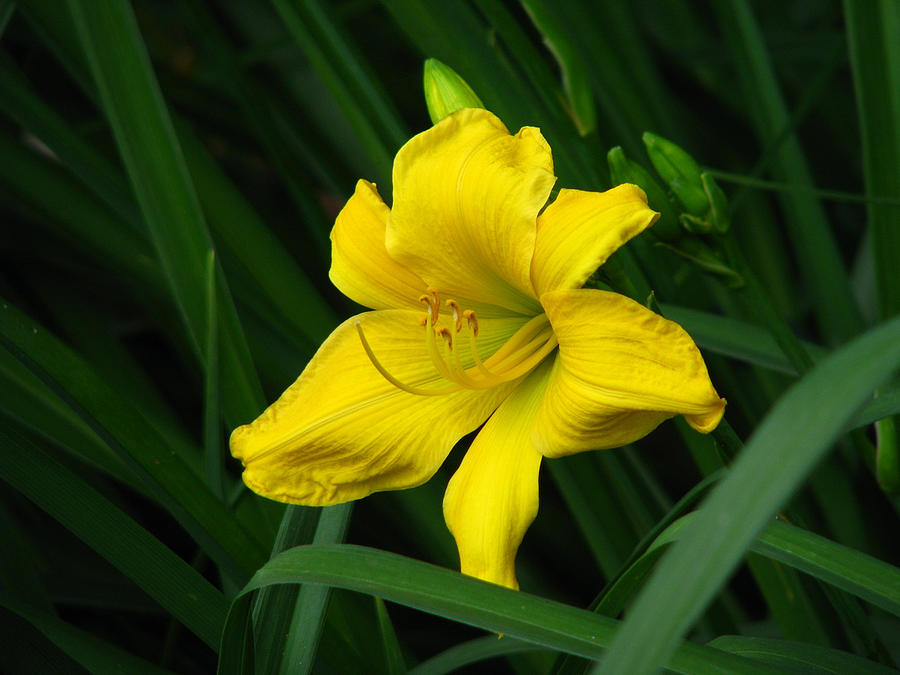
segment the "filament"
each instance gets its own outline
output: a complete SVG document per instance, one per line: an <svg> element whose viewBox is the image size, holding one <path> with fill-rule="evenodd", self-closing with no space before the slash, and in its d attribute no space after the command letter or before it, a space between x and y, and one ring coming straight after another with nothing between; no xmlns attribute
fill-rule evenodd
<svg viewBox="0 0 900 675"><path fill-rule="evenodd" d="M434 388L424 388L407 384L390 373L375 355L365 335L360 322L355 323L365 352L375 368L387 381L403 391L416 395L431 396L444 395L465 389L484 390L517 380L531 371L558 346L558 342L545 313L534 317L521 326L503 345L487 358L483 358L478 347L479 322L475 311L470 309L461 310L460 305L453 299L446 300L445 305L450 311L450 327L439 325L441 305L439 291L431 287L418 299L425 305L426 313L418 322L425 331L425 344L427 356L439 376L448 382L449 386ZM475 365L467 366L462 362L464 357ZM454 333L465 339L455 340ZM468 347L468 355L460 353Z"/></svg>

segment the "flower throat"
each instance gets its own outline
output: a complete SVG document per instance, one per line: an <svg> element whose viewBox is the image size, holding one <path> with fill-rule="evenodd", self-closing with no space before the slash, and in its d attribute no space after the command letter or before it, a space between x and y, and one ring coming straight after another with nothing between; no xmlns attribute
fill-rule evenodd
<svg viewBox="0 0 900 675"><path fill-rule="evenodd" d="M436 325L440 317L441 303L439 292L432 287L418 299L426 306L426 313L418 322L425 330L425 340L429 357L439 375L451 385L427 389L401 382L386 369L373 352L359 319L355 323L363 347L372 364L385 379L398 388L409 393L424 396L444 395L464 389L478 390L491 388L523 377L542 361L558 344L545 313L535 316L520 328L494 353L486 359L482 358L477 346L478 320L475 311L471 309L462 310L454 299L447 299L444 306L450 310L453 330ZM460 354L460 343L467 347L473 366L465 367Z"/></svg>

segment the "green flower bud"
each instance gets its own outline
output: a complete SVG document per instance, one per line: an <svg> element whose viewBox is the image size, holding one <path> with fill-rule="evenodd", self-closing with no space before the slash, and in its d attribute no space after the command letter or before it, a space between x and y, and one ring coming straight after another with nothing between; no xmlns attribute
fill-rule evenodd
<svg viewBox="0 0 900 675"><path fill-rule="evenodd" d="M682 203L689 214L703 218L709 209L709 204L701 183L701 169L694 159L678 146L663 138L646 131L642 137L649 157L655 169Z"/></svg>
<svg viewBox="0 0 900 675"><path fill-rule="evenodd" d="M425 61L424 70L424 91L427 109L432 122L436 123L457 110L465 108L484 108L485 106L469 85L451 68L434 58L429 58Z"/></svg>
<svg viewBox="0 0 900 675"><path fill-rule="evenodd" d="M622 148L617 146L609 151L607 157L611 178L613 185L628 183L636 184L643 189L647 196L649 206L661 214L659 219L649 231L658 238L665 241L679 238L682 234L676 214L676 210L666 195L665 191L647 170L642 166L626 157Z"/></svg>
<svg viewBox="0 0 900 675"><path fill-rule="evenodd" d="M724 193L710 174L701 171L700 167L692 157L677 145L661 137L646 131L642 137L649 157L655 168L684 207L684 212L679 217L682 227L693 233L707 233L713 230L720 233L727 231L730 224L728 216L727 199Z"/></svg>
<svg viewBox="0 0 900 675"><path fill-rule="evenodd" d="M722 190L711 175L705 172L701 174L701 180L710 205L710 210L709 219L714 229L720 233L725 233L729 229L730 221L727 198Z"/></svg>

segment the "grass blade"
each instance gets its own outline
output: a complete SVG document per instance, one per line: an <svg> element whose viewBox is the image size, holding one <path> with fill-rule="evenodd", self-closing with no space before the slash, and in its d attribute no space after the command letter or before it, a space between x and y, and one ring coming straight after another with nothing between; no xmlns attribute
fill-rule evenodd
<svg viewBox="0 0 900 675"><path fill-rule="evenodd" d="M407 139L409 135L390 101L381 90L376 79L372 76L328 15L325 6L316 0L272 0L287 28L337 102L376 165L378 182L385 190L390 184L390 169L394 153Z"/></svg>
<svg viewBox="0 0 900 675"><path fill-rule="evenodd" d="M214 250L210 249L207 261L207 304L205 353L207 357L207 364L204 387L203 431L204 451L204 470L206 482L213 494L220 499L224 499L226 487L222 440L222 424L220 412L220 378L216 284L216 263Z"/></svg>
<svg viewBox="0 0 900 675"><path fill-rule="evenodd" d="M71 0L68 4L124 163L168 282L195 350L205 363L204 342L206 309L204 272L206 255L212 244L178 143L130 6L117 0L84 1ZM262 392L223 277L218 276L222 365L230 374L230 386L224 390L223 407L230 424L248 422L263 408Z"/></svg>
<svg viewBox="0 0 900 675"><path fill-rule="evenodd" d="M312 545L288 550L272 560L258 572L233 603L222 637L219 668L220 675L238 672L239 648L245 617L249 610L249 594L256 589L274 584L293 583L311 583L344 588L381 597L387 600L550 648L596 659L610 643L619 624L614 620L580 609L464 576L458 573L394 554L352 545ZM739 673L758 675L759 668L747 660L689 643L683 643L675 651L667 667L676 672L697 675ZM773 675L787 672L777 667L767 671Z"/></svg>
<svg viewBox="0 0 900 675"><path fill-rule="evenodd" d="M421 663L408 671L409 675L447 675L458 672L466 666L489 659L509 655L535 651L543 651L545 648L512 638L506 637L499 639L495 637L485 637L472 640L455 646Z"/></svg>
<svg viewBox="0 0 900 675"><path fill-rule="evenodd" d="M815 645L791 641L741 636L724 636L711 641L708 645L726 651L762 661L768 664L779 665L812 675L855 675L862 673L873 675L887 675L896 674L896 670L852 654Z"/></svg>
<svg viewBox="0 0 900 675"><path fill-rule="evenodd" d="M90 486L61 465L55 462L35 445L7 429L0 428L0 470L5 480L65 526L132 580L207 644L215 650L225 616L226 604L223 596L197 572Z"/></svg>
<svg viewBox="0 0 900 675"><path fill-rule="evenodd" d="M860 121L866 191L869 197L895 197L900 194L900 65L900 18L895 3L881 0L861 3L844 0L844 12L846 17L848 45L856 90L857 104ZM867 205L875 279L881 318L888 318L900 312L900 277L895 266L900 256L900 209L889 205L872 202Z"/></svg>
<svg viewBox="0 0 900 675"><path fill-rule="evenodd" d="M52 337L45 329L39 327L7 303L0 303L0 343L65 401L98 436L118 454L141 479L154 497L172 514L230 577L240 580L263 564L264 555L257 544L226 508L177 454L166 438L123 398L110 388L80 359Z"/></svg>
<svg viewBox="0 0 900 675"><path fill-rule="evenodd" d="M408 672L399 642L391 619L383 600L376 597L375 601L379 630L379 635L383 650L384 662L384 672L390 675L400 675Z"/></svg>
<svg viewBox="0 0 900 675"><path fill-rule="evenodd" d="M900 318L880 326L824 360L786 394L757 429L730 472L705 502L692 528L667 555L639 597L603 664L605 673L649 673L664 663L679 638L686 632L742 556L765 523L785 501L830 446L857 407L900 363ZM834 381L843 383L840 389L833 387ZM699 560L695 551L705 551Z"/></svg>
<svg viewBox="0 0 900 675"><path fill-rule="evenodd" d="M786 221L806 287L813 299L819 324L829 343L839 343L858 333L862 321L852 298L847 273L820 203L808 194L792 193L782 196L782 204L788 215ZM755 113L753 121L763 142L771 140L780 130L790 124L789 115L761 33L749 4L742 0L720 0L713 5L722 28L725 42L731 48L746 99L755 103L751 110ZM785 142L774 163L776 179L803 186L813 186L812 178L798 141L792 135Z"/></svg>
<svg viewBox="0 0 900 675"><path fill-rule="evenodd" d="M305 584L300 588L290 626L284 644L284 653L280 669L281 675L305 675L311 672L315 661L315 656L324 621L330 591L330 587ZM352 502L326 508L322 511L313 540L313 544L333 544L342 541L345 535L352 509Z"/></svg>
<svg viewBox="0 0 900 675"><path fill-rule="evenodd" d="M92 673L102 673L110 675L171 675L171 671L165 670L126 651L106 642L59 619L52 615L37 611L34 607L18 602L4 593L0 593L0 606L27 621L71 658Z"/></svg>

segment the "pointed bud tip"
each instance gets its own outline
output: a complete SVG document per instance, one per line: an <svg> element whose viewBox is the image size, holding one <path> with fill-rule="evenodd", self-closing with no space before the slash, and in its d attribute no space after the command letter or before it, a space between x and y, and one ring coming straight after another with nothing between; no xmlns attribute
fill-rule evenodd
<svg viewBox="0 0 900 675"><path fill-rule="evenodd" d="M429 58L425 60L423 81L426 104L430 118L434 124L459 109L468 108L485 108L484 104L462 77L447 65L434 58Z"/></svg>

